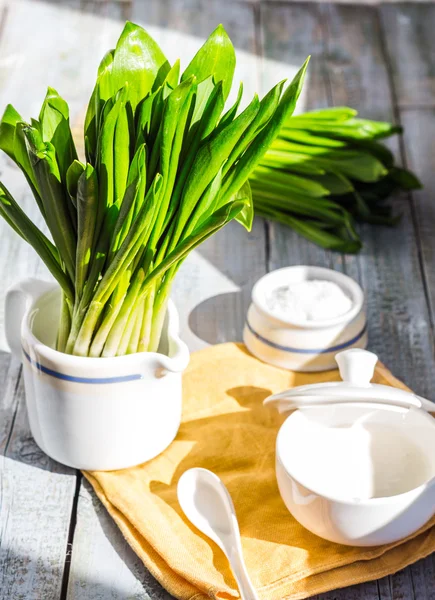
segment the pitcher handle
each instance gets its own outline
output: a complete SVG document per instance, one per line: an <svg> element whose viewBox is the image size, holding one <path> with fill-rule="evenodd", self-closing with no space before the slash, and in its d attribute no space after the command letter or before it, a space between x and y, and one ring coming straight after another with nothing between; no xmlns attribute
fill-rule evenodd
<svg viewBox="0 0 435 600"><path fill-rule="evenodd" d="M5 334L8 345L13 355L21 361L21 329L22 321L26 313L35 301L44 293L54 288L55 284L50 282L39 280L35 278L27 278L14 284L7 290L5 300Z"/></svg>

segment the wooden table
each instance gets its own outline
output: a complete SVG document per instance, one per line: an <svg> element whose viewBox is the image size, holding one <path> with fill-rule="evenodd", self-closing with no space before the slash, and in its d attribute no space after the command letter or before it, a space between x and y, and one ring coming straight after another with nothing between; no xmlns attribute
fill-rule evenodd
<svg viewBox="0 0 435 600"><path fill-rule="evenodd" d="M264 1L210 0L68 0L57 2L0 0L0 108L10 101L27 117L37 116L47 84L54 86L69 101L73 122L79 122L88 99L99 60L116 39L126 17L145 25L155 35L171 59L179 55L186 61L218 22L224 22L240 54L238 77L244 79L248 96L255 89L264 90L299 66L309 53L313 58L302 108L348 105L359 109L364 117L402 122L406 130L405 138L391 143L399 161L415 169L425 184L425 191L393 200L403 217L398 229L361 227L365 245L361 255L354 257L325 252L281 226L257 219L250 235L233 223L194 253L181 270L173 293L183 318L183 335L192 350L226 340L239 340L253 282L264 273L281 266L302 263L334 267L360 280L368 297L370 346L397 375L422 396L435 397L435 362L433 356L435 288L435 143L435 6L427 4L387 4L380 7ZM169 600L168 595L144 569L81 476L49 459L36 446L28 429L20 365L4 350L0 355L0 600L119 600L136 599ZM435 563L433 555L392 577L324 595L324 599L435 599ZM2 221L0 227L2 297L10 282L27 275L48 276L32 249L19 240ZM25 183L10 161L0 156L0 177L40 223Z"/></svg>

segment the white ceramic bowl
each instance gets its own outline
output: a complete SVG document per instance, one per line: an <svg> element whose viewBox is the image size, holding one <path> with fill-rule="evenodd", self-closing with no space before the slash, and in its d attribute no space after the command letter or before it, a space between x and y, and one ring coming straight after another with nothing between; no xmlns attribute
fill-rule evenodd
<svg viewBox="0 0 435 600"><path fill-rule="evenodd" d="M342 351L336 358L343 381L326 382L299 386L271 396L264 401L265 405L275 406L281 412L292 412L279 430L276 447L276 471L279 490L288 509L298 521L310 531L330 541L355 546L371 546L391 543L413 534L435 514L435 420L429 414L435 410L435 405L426 399L405 390L371 382L378 356L361 348Z"/></svg>
<svg viewBox="0 0 435 600"><path fill-rule="evenodd" d="M339 351L350 348L365 348L367 344L367 330L363 291L356 281L341 273L327 268L308 266L293 266L270 272L260 279L255 285L252 292L252 303L249 308L243 335L245 344L250 352L265 362L284 368L297 371L323 371L335 368L334 356ZM341 287L352 300L352 308L340 317L315 321L287 319L278 316L268 307L267 300L271 290L295 282L315 279L332 281Z"/></svg>
<svg viewBox="0 0 435 600"><path fill-rule="evenodd" d="M10 348L17 357L22 358L27 406L31 431L39 447L52 458L71 467L88 470L106 470L121 469L147 461L162 452L175 439L181 420L182 398L182 372L190 361L187 347L179 338L178 312L171 301L168 306L159 352L146 352L111 358L93 358L74 356L54 350L60 307L60 288L56 285L29 278L14 286L7 292L5 317L6 335Z"/></svg>
<svg viewBox="0 0 435 600"><path fill-rule="evenodd" d="M411 535L426 523L435 514L435 421L430 415L419 409L352 403L347 405L319 406L295 411L285 421L278 434L276 450L276 472L279 489L284 502L291 513L303 526L318 536L337 543L356 546L373 546L391 543ZM334 452L327 448L327 443L333 431L340 436ZM351 431L356 422L364 423L359 432Z"/></svg>

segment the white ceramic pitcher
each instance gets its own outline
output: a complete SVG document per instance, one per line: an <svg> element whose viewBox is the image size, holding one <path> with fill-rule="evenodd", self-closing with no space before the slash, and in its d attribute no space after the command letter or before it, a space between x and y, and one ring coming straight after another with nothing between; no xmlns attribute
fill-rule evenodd
<svg viewBox="0 0 435 600"><path fill-rule="evenodd" d="M180 339L178 313L173 303L169 301L159 352L140 353L111 358L93 358L73 356L54 350L60 307L60 290L57 285L33 279L27 279L13 286L6 294L5 319L6 338L13 354L22 359L26 397L30 427L36 442L50 457L70 467L88 470L109 470L126 468L147 461L162 452L175 439L181 420L182 394L181 374L189 362L188 348Z"/></svg>

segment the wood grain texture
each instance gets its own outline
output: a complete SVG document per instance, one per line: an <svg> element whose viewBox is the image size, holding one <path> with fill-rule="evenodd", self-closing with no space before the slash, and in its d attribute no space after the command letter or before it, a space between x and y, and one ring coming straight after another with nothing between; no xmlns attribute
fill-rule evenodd
<svg viewBox="0 0 435 600"><path fill-rule="evenodd" d="M400 3L380 7L380 13L383 27L385 32L392 75L397 93L397 98L399 106L404 108L409 107L435 107L435 40L433 34L435 23L435 5L431 3L416 5L408 3Z"/></svg>
<svg viewBox="0 0 435 600"><path fill-rule="evenodd" d="M318 7L314 5L298 4L269 4L260 6L260 33L262 57L265 62L261 74L261 83L264 90L273 86L267 66L267 61L277 61L278 64L288 62L295 70L301 65L308 55L312 56L306 83L297 108L299 112L329 106L329 98L325 75L325 42ZM296 264L304 264L331 267L334 262L341 263L340 257L322 249L301 237L287 227L276 222L268 222L269 248L268 259L268 270Z"/></svg>
<svg viewBox="0 0 435 600"><path fill-rule="evenodd" d="M425 288L419 258L419 252L413 220L412 206L408 197L396 197L393 204L403 216L398 228L363 226L361 230L365 248L358 257L346 260L346 269L353 275L359 277L367 296L370 346L390 368L418 393L431 397L435 382L433 351L433 335L425 295ZM326 24L328 67L332 103L350 105L360 110L362 116L386 120L395 120L394 94L390 87L387 58L377 8L368 7L322 6L322 14ZM396 139L390 146L396 153L399 163L404 161Z"/></svg>
<svg viewBox="0 0 435 600"><path fill-rule="evenodd" d="M312 57L307 108L328 105L348 105L359 109L363 117L392 121L396 117L387 59L377 9L367 7L331 5L325 6L309 6L301 4L268 4L261 7L261 17L264 54L285 57L290 61L296 57L300 62L309 51ZM395 203L404 216L398 230L365 226L361 227L365 250L357 257L344 256L344 271L360 281L367 294L368 306L370 348L374 349L402 379L421 393L431 395L433 383L433 341L430 318L428 313L411 206L408 198L397 198ZM396 576L327 594L321 598L425 598L432 582L429 576L424 580L421 574L426 573L422 562ZM284 228L272 225L270 229L270 266L274 268L288 264L311 263L342 268L336 255L331 255L307 244ZM419 152L418 159L426 155L426 175L433 177L430 165L432 161L428 146L432 139L433 126L427 130L431 132L426 138L421 122L413 140L406 138L415 152L420 136L427 140ZM394 140L390 145L401 163L403 160L398 141ZM426 214L426 228L430 228L432 208ZM418 591L414 589L416 574L420 574Z"/></svg>
<svg viewBox="0 0 435 600"><path fill-rule="evenodd" d="M2 576L0 600L43 598L49 600L58 600L61 591L71 514L76 482L76 473L57 464L41 452L31 437L28 425L19 366L12 360L5 387L2 388L1 443L0 571ZM0 102L2 106L11 101L27 117L38 112L45 93L43 82L47 80L47 68L53 48L42 43L39 54L33 51L37 40L51 38L56 28L62 40L71 22L71 17L62 21L55 7L22 2L4 3L2 34L0 40ZM5 288L15 280L31 275L48 278L47 271L32 249L10 230L3 220L0 224L0 236L2 247L2 260L0 264L1 289L0 302L3 309ZM35 222L41 226L41 219L23 177L9 160L2 156L0 160L0 177ZM49 70L55 87L60 81L58 66ZM4 369L5 357L2 353L1 364ZM35 22L40 22L38 29L34 28ZM1 315L0 321L2 333L3 328Z"/></svg>
<svg viewBox="0 0 435 600"><path fill-rule="evenodd" d="M416 12L413 6L399 5L381 9L381 19L387 42L386 46L397 91L397 102L405 132L405 156L408 166L418 174L424 186L423 190L413 193L413 211L415 220L416 234L419 245L424 276L427 286L428 302L433 324L435 316L435 243L433 233L433 226L435 215L433 200L435 186L433 157L435 148L433 137L435 130L434 120L435 112L435 43L429 35L429 27L435 23L434 5L429 5Z"/></svg>
<svg viewBox="0 0 435 600"><path fill-rule="evenodd" d="M421 245L421 253L424 271L428 287L429 303L433 322L435 316L435 242L433 232L433 226L435 222L435 206L433 201L435 190L434 152L435 148L434 138L435 132L435 109L421 110L402 110L402 121L405 131L407 158L408 165L420 178L424 187L413 194L414 200L414 209L419 240Z"/></svg>
<svg viewBox="0 0 435 600"><path fill-rule="evenodd" d="M80 490L77 512L77 524L75 530L72 554L72 558L67 595L68 600L104 600L108 599L151 600L171 600L172 598L148 572L125 540L114 522L96 497L87 481L83 481Z"/></svg>
<svg viewBox="0 0 435 600"><path fill-rule="evenodd" d="M397 207L404 215L397 230L364 226L361 231L365 242L364 252L350 264L354 275L357 269L368 299L369 333L370 347L374 349L395 373L421 394L431 397L433 382L433 334L425 297L425 284L419 258L419 232L414 226L415 220L410 197L394 200ZM334 6L323 9L327 12L329 76L334 104L349 104L363 112L363 116L384 120L401 119L393 100L397 97L396 79L389 76L391 54L386 53L389 37L383 38L384 31L380 22L378 9ZM424 561L378 583L379 598L426 598L427 588L421 576ZM389 145L403 164L405 157L396 139ZM418 147L417 139L412 143L407 137L406 149ZM417 591L415 583L417 579L421 582Z"/></svg>
<svg viewBox="0 0 435 600"><path fill-rule="evenodd" d="M356 4L363 5L375 6L389 4L396 4L402 0L361 0ZM274 3L278 4L287 3L293 3L295 0L240 0L248 2L269 3ZM327 4L330 2L327 0L300 0L301 2L309 4L313 3L316 4ZM428 2L428 0L407 0L406 4L424 4ZM340 0L337 4L351 5L355 5L356 3L355 0Z"/></svg>
<svg viewBox="0 0 435 600"><path fill-rule="evenodd" d="M15 395L10 402L17 403L18 408L2 460L1 479L1 520L0 571L2 575L2 584L0 588L0 600L43 598L49 600L56 600L60 597L71 512L75 488L75 472L54 462L37 447L29 431L22 381L19 377L16 387L8 385L7 392Z"/></svg>
<svg viewBox="0 0 435 600"><path fill-rule="evenodd" d="M433 334L425 297L425 279L419 259L419 231L413 226L415 221L411 199L402 197L395 200L398 210L404 214L398 229L378 228L363 226L361 230L365 244L363 252L356 258L345 257L346 271L359 278L367 294L368 306L370 348L377 352L390 368L414 389L431 398L433 382ZM323 7L321 11L325 18L327 40L328 74L333 105L347 104L359 109L363 116L384 120L401 119L394 102L397 95L394 79L390 78L390 56L386 52L386 41L383 37L384 31L380 24L378 8L348 7L336 5ZM425 598L429 588L421 576L424 571L423 560L418 565L378 582L377 589L369 587L373 594L378 593L380 598ZM405 158L397 139L389 144L402 164ZM360 596L361 588L344 591L345 597ZM412 141L406 137L406 149L419 147L417 137ZM416 585L417 578L420 583L418 591Z"/></svg>

